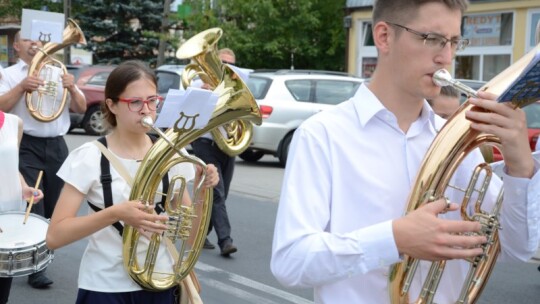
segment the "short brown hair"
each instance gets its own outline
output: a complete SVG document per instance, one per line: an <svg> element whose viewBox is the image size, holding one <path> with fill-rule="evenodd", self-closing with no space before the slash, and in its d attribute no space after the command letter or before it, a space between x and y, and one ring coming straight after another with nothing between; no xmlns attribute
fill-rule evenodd
<svg viewBox="0 0 540 304"><path fill-rule="evenodd" d="M118 103L118 98L125 90L128 85L133 82L145 78L151 80L157 88L157 78L155 74L144 62L137 60L131 60L122 63L111 72L107 79L105 87L105 99L111 99L113 103ZM110 126L108 127L116 127L117 123L115 114L111 112L106 103L104 102L101 107L103 115L104 122Z"/></svg>
<svg viewBox="0 0 540 304"><path fill-rule="evenodd" d="M460 98L460 91L452 86L443 86L441 87L440 96L445 96L449 97ZM428 103L432 106L433 106L433 99L427 99Z"/></svg>
<svg viewBox="0 0 540 304"><path fill-rule="evenodd" d="M404 23L415 18L419 7L425 4L433 2L441 3L452 9L459 9L462 15L464 14L468 6L468 0L375 0L373 11L373 25L380 21L390 21L396 23Z"/></svg>
<svg viewBox="0 0 540 304"><path fill-rule="evenodd" d="M440 95L444 96L453 97L460 97L460 93L457 89L452 86L442 86L441 89Z"/></svg>

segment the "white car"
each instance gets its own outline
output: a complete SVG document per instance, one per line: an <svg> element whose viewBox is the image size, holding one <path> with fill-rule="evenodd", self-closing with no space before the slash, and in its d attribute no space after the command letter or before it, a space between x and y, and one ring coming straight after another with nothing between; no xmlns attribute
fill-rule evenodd
<svg viewBox="0 0 540 304"><path fill-rule="evenodd" d="M294 132L301 123L309 117L319 112L351 98L356 92L364 79L350 76L344 73L337 72L302 70L280 70L272 72L251 72L247 84L254 96L261 110L263 121L260 126L254 126L251 146L238 157L249 162L256 162L266 154L277 156L281 165L285 166L290 143Z"/></svg>

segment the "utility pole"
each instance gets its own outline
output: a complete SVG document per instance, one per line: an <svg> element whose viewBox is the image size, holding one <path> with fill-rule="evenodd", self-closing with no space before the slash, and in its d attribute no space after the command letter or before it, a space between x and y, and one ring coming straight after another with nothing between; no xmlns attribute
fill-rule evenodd
<svg viewBox="0 0 540 304"><path fill-rule="evenodd" d="M67 23L67 19L70 18L71 14L71 0L64 0L64 14L66 21L66 25ZM69 46L64 49L64 60L63 60L65 65L71 64L71 46Z"/></svg>
<svg viewBox="0 0 540 304"><path fill-rule="evenodd" d="M164 3L164 9L160 34L160 38L158 52L158 56L156 66L157 67L161 66L164 62L164 56L166 48L166 38L168 34L169 22L169 16L170 12L171 0L165 0Z"/></svg>

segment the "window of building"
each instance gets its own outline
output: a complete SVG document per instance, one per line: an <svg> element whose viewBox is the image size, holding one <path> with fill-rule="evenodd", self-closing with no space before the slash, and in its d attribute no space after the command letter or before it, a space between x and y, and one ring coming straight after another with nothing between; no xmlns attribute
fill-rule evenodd
<svg viewBox="0 0 540 304"><path fill-rule="evenodd" d="M540 9L536 9L534 10L530 10L528 14L527 22L526 37L526 51L528 51L535 47L540 41L536 41L540 39Z"/></svg>
<svg viewBox="0 0 540 304"><path fill-rule="evenodd" d="M463 17L462 27L463 37L470 39L470 45L462 52L458 53L455 62L454 73L456 78L479 80L488 81L498 74L511 64L511 60L513 40L513 13L501 12L492 13L472 14Z"/></svg>
<svg viewBox="0 0 540 304"><path fill-rule="evenodd" d="M473 47L499 46L512 45L512 33L513 13L488 13L486 14L472 14L463 17L462 28L463 26L463 36L470 40L469 48Z"/></svg>

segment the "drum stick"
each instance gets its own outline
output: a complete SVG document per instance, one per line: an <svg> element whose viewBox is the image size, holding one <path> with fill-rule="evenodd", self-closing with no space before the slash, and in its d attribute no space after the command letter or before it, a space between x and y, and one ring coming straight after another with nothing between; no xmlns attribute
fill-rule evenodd
<svg viewBox="0 0 540 304"><path fill-rule="evenodd" d="M29 204L26 211L24 219L23 224L26 224L28 218L30 213L30 211L34 202L34 195L32 195L29 201ZM38 176L35 187L33 188L38 189L43 173L42 169L41 171L40 169Z"/></svg>

